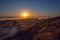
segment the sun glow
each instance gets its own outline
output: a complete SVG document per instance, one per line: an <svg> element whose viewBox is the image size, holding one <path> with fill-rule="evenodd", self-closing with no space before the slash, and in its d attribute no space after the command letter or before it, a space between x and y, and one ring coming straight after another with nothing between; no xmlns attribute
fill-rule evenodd
<svg viewBox="0 0 60 40"><path fill-rule="evenodd" d="M22 15L22 16L27 17L28 15L27 11L26 13L25 11Z"/></svg>
<svg viewBox="0 0 60 40"><path fill-rule="evenodd" d="M24 18L28 18L30 16L28 12L23 12L22 14L21 12L21 17Z"/></svg>

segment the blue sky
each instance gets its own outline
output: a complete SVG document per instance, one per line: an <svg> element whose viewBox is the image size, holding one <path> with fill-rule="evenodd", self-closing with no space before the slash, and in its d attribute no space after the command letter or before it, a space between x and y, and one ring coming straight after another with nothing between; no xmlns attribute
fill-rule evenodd
<svg viewBox="0 0 60 40"><path fill-rule="evenodd" d="M18 16L18 15L21 11L22 9L23 11L26 10L28 11L28 9L31 13L33 17L33 15L37 16L39 15L40 16L54 16L52 15L56 16L60 16L60 0L0 0L0 16Z"/></svg>

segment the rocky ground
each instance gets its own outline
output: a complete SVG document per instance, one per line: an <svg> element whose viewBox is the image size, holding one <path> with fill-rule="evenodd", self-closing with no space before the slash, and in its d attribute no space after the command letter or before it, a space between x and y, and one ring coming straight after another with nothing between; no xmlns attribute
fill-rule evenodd
<svg viewBox="0 0 60 40"><path fill-rule="evenodd" d="M34 18L30 19L26 19L14 20L0 20L0 40L60 40L60 17L53 17L55 18L42 19L32 19Z"/></svg>

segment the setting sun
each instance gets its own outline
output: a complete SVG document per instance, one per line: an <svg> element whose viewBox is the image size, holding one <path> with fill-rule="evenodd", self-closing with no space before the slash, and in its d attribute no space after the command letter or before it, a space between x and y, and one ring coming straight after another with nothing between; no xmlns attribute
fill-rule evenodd
<svg viewBox="0 0 60 40"><path fill-rule="evenodd" d="M27 18L31 15L27 12L24 12L20 14L22 18Z"/></svg>
<svg viewBox="0 0 60 40"><path fill-rule="evenodd" d="M25 11L22 15L23 17L27 17L28 15L27 11L26 13Z"/></svg>

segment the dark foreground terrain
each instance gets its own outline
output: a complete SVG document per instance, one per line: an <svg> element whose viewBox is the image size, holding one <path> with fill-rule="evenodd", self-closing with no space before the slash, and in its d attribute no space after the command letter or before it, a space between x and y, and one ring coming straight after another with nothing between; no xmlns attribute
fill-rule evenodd
<svg viewBox="0 0 60 40"><path fill-rule="evenodd" d="M34 18L30 19L26 19L14 20L0 20L0 40L60 40L60 17L55 17L55 18L41 19L32 19Z"/></svg>

